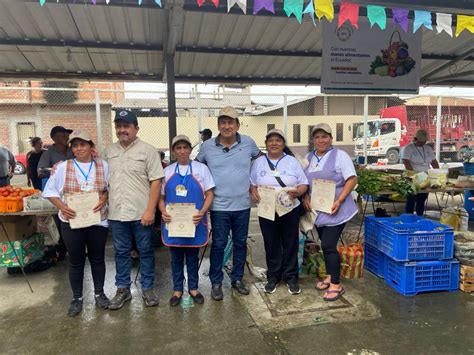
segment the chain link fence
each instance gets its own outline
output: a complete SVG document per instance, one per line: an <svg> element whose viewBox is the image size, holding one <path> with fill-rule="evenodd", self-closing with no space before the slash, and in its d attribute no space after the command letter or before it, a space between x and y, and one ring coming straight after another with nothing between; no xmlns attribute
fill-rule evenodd
<svg viewBox="0 0 474 355"><path fill-rule="evenodd" d="M219 88L215 93L205 93L194 90L176 93L176 130L178 134L187 134L195 146L193 155L197 154L201 137L199 132L209 128L215 138L217 134L217 116L220 109L229 105L235 107L240 115L240 132L252 137L260 148L265 148L265 135L271 128L278 128L285 132L288 146L296 153L302 155L312 149L311 130L314 125L327 122L333 130L334 145L344 150L360 162L377 163L398 164L404 146L413 140L414 135L418 129L425 129L441 163L461 161L470 155L474 144L474 97L398 96L311 95L251 94L250 88L226 89ZM41 137L46 145L52 144L49 134L52 127L59 125L72 129L83 129L89 131L100 150L115 140L113 120L116 111L123 109L133 110L139 118L139 137L167 154L165 159L169 159L169 114L167 93L163 91L136 91L126 90L99 83L80 84L60 82L17 82L13 83L0 83L0 140L4 146L20 157L30 150L30 138L36 136Z"/></svg>

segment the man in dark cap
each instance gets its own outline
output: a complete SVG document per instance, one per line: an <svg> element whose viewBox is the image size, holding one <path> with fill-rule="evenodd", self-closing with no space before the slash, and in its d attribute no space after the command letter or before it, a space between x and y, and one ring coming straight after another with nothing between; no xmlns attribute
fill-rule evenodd
<svg viewBox="0 0 474 355"><path fill-rule="evenodd" d="M51 169L53 166L59 162L64 161L73 157L72 152L68 145L69 139L69 135L73 130L65 128L61 126L56 126L51 129L50 136L54 143L43 153L39 161L38 166L38 176L41 178L49 178Z"/></svg>
<svg viewBox="0 0 474 355"><path fill-rule="evenodd" d="M69 142L69 134L73 132L73 130L64 128L63 126L56 126L51 129L50 136L54 143L42 154L38 164L38 177L43 179L44 182L50 177L52 167L60 162L73 158L72 152L68 144ZM59 217L56 215L53 217L57 225L60 236L59 240L56 246L56 251L58 255L58 260L63 260L67 252L61 233L60 222Z"/></svg>
<svg viewBox="0 0 474 355"><path fill-rule="evenodd" d="M109 305L109 309L116 310L122 308L124 304L133 297L130 290L131 282L130 274L131 264L132 237L134 235L140 258L140 280L143 300L148 307L157 306L159 302L158 297L154 291L154 278L155 264L152 231L161 184L161 180L164 176L160 156L156 148L144 142L137 137L139 130L137 116L131 111L121 110L116 112L114 121L116 134L118 141L108 146L105 155L110 169L109 188L109 224L114 243L116 271L115 284L118 290Z"/></svg>
<svg viewBox="0 0 474 355"><path fill-rule="evenodd" d="M212 138L212 131L209 129L207 128L200 131L198 132L201 134L201 138L202 142L204 142L209 139Z"/></svg>

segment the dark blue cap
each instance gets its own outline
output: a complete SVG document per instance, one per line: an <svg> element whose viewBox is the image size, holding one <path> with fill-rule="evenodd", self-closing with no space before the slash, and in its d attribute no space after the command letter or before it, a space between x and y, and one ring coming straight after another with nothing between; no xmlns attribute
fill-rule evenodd
<svg viewBox="0 0 474 355"><path fill-rule="evenodd" d="M136 116L134 112L126 110L119 110L118 112L117 110L115 117L114 122L122 121L133 124L138 124L137 116Z"/></svg>

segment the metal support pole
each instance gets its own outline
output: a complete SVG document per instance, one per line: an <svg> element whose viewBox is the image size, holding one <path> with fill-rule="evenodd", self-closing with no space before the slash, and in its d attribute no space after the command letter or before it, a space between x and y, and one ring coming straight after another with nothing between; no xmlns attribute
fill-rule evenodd
<svg viewBox="0 0 474 355"><path fill-rule="evenodd" d="M437 102L437 109L436 130L436 135L435 148L436 158L439 163L440 161L440 154L441 134L441 128L442 124L441 119L441 112L442 97L438 95Z"/></svg>
<svg viewBox="0 0 474 355"><path fill-rule="evenodd" d="M288 140L288 121L287 102L287 96L285 93L283 96L283 130L287 140Z"/></svg>
<svg viewBox="0 0 474 355"><path fill-rule="evenodd" d="M176 110L175 81L174 72L174 55L168 55L166 58L166 62L167 86L167 94L168 106L169 140L169 148L171 152L171 140L176 136L177 132L176 115L177 117Z"/></svg>
<svg viewBox="0 0 474 355"><path fill-rule="evenodd" d="M201 95L198 93L196 93L197 102L198 124L198 132L200 132L203 130L202 111L201 104ZM201 138L199 133L198 134L198 140L200 146L201 144Z"/></svg>
<svg viewBox="0 0 474 355"><path fill-rule="evenodd" d="M102 131L101 122L100 101L100 97L99 90L95 88L95 97L96 115L96 119L97 139L97 148L99 155L102 153L104 147L103 146L103 142Z"/></svg>
<svg viewBox="0 0 474 355"><path fill-rule="evenodd" d="M364 97L364 108L363 106L364 113L364 117L363 130L364 134L363 138L364 144L363 142L364 148L364 164L368 165L366 164L368 163L367 156L367 136L368 126L367 128L368 122L368 97L366 94Z"/></svg>

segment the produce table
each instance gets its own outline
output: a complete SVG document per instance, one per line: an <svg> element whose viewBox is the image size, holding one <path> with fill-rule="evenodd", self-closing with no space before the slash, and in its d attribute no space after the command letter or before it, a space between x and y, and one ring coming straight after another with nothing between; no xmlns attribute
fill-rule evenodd
<svg viewBox="0 0 474 355"><path fill-rule="evenodd" d="M361 221L359 227L359 236L360 236L366 215L369 202L373 203L372 204L373 211L375 214L376 207L375 202L381 203L378 201L373 201L381 197L391 196L395 192L391 191L381 191L376 194L364 194L364 196L370 197L365 200L362 207L362 216ZM438 193L446 193L451 196L454 196L455 193L463 193L468 188L452 187L447 187L443 189L437 188L430 188L418 191L418 193L434 193L435 195L439 211L446 207L447 203L443 206L442 206L438 197ZM395 213L396 211L394 203L405 203L405 201L398 201L389 199L386 203L392 203L394 206Z"/></svg>
<svg viewBox="0 0 474 355"><path fill-rule="evenodd" d="M40 211L23 211L8 213L0 213L0 217L19 217L17 216L23 217L36 216L36 217L56 215L59 212L52 210L44 211L38 210ZM8 234L7 230L4 224L4 220L0 218L0 227L3 231L7 239L8 243L14 252L19 264L19 266L25 279L25 280L29 287L31 292L34 292L26 274L24 270L25 265L21 259L18 255L14 246L14 242Z"/></svg>

